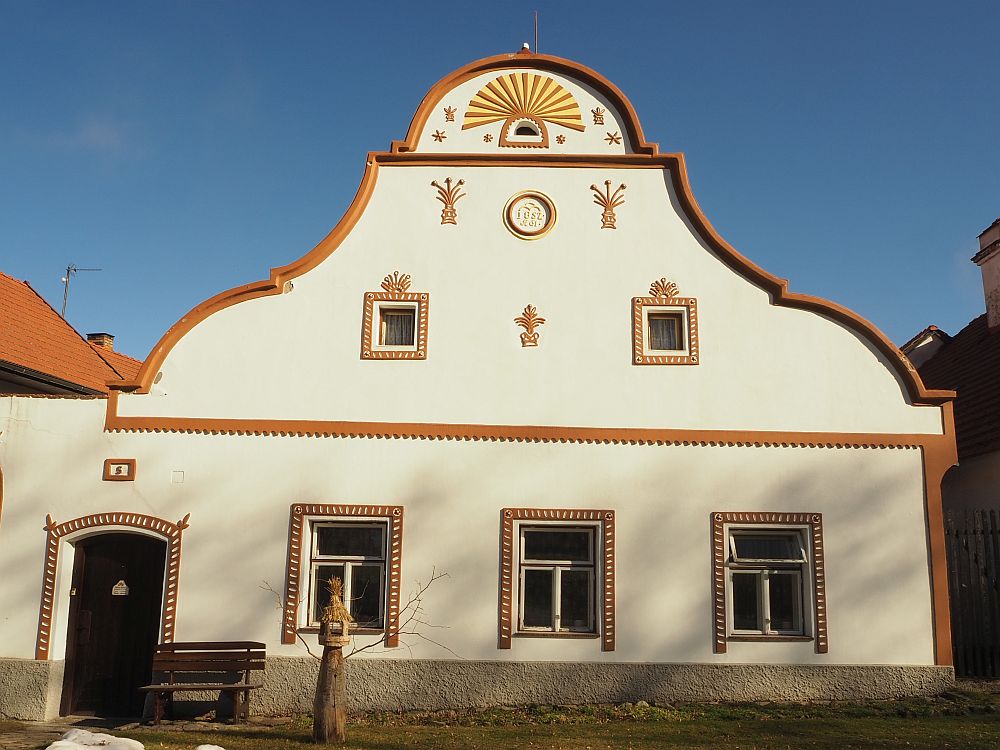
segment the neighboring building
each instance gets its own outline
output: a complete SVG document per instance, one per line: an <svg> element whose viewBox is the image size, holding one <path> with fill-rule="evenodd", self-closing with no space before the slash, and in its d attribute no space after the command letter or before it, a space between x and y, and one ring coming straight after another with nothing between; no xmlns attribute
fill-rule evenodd
<svg viewBox="0 0 1000 750"><path fill-rule="evenodd" d="M959 463L945 475L942 485L943 506L945 510L950 582L952 628L955 669L960 676L1000 679L1000 592L997 588L1000 564L996 551L1000 542L1000 218L979 235L980 251L971 259L981 268L986 311L952 337L932 325L902 346L928 386L956 390L954 413Z"/></svg>
<svg viewBox="0 0 1000 750"><path fill-rule="evenodd" d="M954 413L959 464L946 475L943 485L944 506L951 510L992 509L1000 510L1000 218L979 235L980 251L971 259L981 268L987 312L975 318L957 334L950 336L935 326L929 327L901 347L918 369L927 387L949 389L957 392Z"/></svg>
<svg viewBox="0 0 1000 750"><path fill-rule="evenodd" d="M296 641L315 638L325 579L341 576L364 642L382 644L349 662L353 707L382 709L582 701L884 697L938 691L952 681L940 482L955 458L950 391L929 390L895 346L870 323L839 305L795 292L733 249L712 228L692 197L683 158L646 141L634 109L618 88L595 72L567 60L525 52L477 61L438 81L420 105L405 139L369 157L358 195L337 227L310 252L259 281L219 294L190 311L163 336L134 378L113 386L108 400L0 400L0 464L4 484L0 568L11 573L0 594L0 686L0 713L36 718L62 711L136 712L135 686L156 640L261 640L270 656L256 711L309 710L315 664ZM411 591L434 571L447 573L422 596L422 617L442 627L413 638L399 624Z"/></svg>
<svg viewBox="0 0 1000 750"><path fill-rule="evenodd" d="M0 394L96 395L108 393L108 382L132 379L138 372L141 362L113 350L113 336L105 333L90 334L85 341L28 283L0 273Z"/></svg>

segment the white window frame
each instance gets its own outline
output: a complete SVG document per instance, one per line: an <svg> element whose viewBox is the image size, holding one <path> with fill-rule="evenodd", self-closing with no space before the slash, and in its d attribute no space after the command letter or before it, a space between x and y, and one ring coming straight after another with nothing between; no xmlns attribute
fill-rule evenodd
<svg viewBox="0 0 1000 750"><path fill-rule="evenodd" d="M561 636L575 634L598 635L597 616L598 586L603 586L602 571L598 570L598 561L604 553L597 548L601 541L599 522L551 523L525 520L516 522L514 530L517 547L517 555L515 559L516 573L513 579L514 599L518 604L516 616L516 633ZM532 560L526 558L524 532L532 530L567 532L586 532L590 535L589 558L586 562L563 560ZM552 618L553 625L549 627L524 626L524 574L525 570L551 570L553 575ZM589 574L588 597L588 623L587 627L561 628L561 577L564 570L586 570Z"/></svg>
<svg viewBox="0 0 1000 750"><path fill-rule="evenodd" d="M300 611L305 610L300 624L304 627L315 628L319 627L319 622L314 619L316 596L318 590L317 573L319 567L323 565L344 565L343 597L346 605L354 598L351 589L351 567L356 566L380 566L379 585L379 604L380 622L376 625L359 623L359 629L370 631L384 631L386 622L387 572L388 540L390 532L389 522L383 519L323 517L308 519L310 534L309 565L306 571L307 581L306 607L300 607ZM338 527L377 528L382 531L382 556L319 555L318 537L321 527Z"/></svg>
<svg viewBox="0 0 1000 750"><path fill-rule="evenodd" d="M420 326L420 302L416 301L376 300L373 304L373 326L371 347L373 351L387 351L416 352L419 348ZM413 312L413 345L389 345L381 343L384 339L383 320L383 311L392 311L395 310L408 310Z"/></svg>
<svg viewBox="0 0 1000 750"><path fill-rule="evenodd" d="M815 623L810 615L813 611L812 559L810 527L802 525L753 525L726 524L724 528L726 557L725 562L726 573L725 577L727 609L727 632L729 636L759 638L778 637L813 638L815 631ZM793 562L786 559L773 560L763 559L738 559L734 539L739 536L769 536L794 537L798 543L801 558ZM794 610L793 614L799 626L788 631L770 628L770 602L769 589L771 575L796 575L798 579L798 596L793 604ZM759 576L758 595L758 611L761 627L757 629L736 629L735 624L733 581L734 574L751 574Z"/></svg>
<svg viewBox="0 0 1000 750"><path fill-rule="evenodd" d="M690 339L689 334L688 311L687 307L682 305L667 306L657 305L642 305L642 340L644 356L690 356ZM649 318L650 314L656 315L660 314L678 318L679 324L679 333L684 345L677 349L653 349L650 345L650 335Z"/></svg>

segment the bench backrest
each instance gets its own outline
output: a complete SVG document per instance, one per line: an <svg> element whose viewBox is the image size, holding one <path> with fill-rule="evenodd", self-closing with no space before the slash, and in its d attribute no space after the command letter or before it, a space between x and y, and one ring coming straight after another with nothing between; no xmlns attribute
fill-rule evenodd
<svg viewBox="0 0 1000 750"><path fill-rule="evenodd" d="M152 672L246 672L265 669L265 643L242 641L240 642L186 642L157 644L154 654Z"/></svg>

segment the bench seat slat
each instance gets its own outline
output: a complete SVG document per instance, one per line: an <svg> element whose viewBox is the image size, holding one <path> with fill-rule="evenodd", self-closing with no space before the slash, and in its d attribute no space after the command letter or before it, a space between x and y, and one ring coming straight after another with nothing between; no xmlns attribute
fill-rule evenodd
<svg viewBox="0 0 1000 750"><path fill-rule="evenodd" d="M177 673L194 672L229 672L265 669L265 661L262 659L248 660L234 660L224 661L220 660L210 661L193 661L175 662L171 660L154 661L152 669L155 672L173 672Z"/></svg>
<svg viewBox="0 0 1000 750"><path fill-rule="evenodd" d="M266 645L262 642L242 641L237 641L233 642L187 642L165 643L158 644L156 648L158 652L167 651L173 652L177 651L206 650L265 649Z"/></svg>
<svg viewBox="0 0 1000 750"><path fill-rule="evenodd" d="M259 683L239 683L227 684L213 683L211 684L180 683L171 685L161 684L144 686L139 688L140 691L151 692L205 691L214 690L219 690L224 691L242 689L257 689L263 686Z"/></svg>
<svg viewBox="0 0 1000 750"><path fill-rule="evenodd" d="M154 658L176 661L205 661L219 659L225 660L252 659L259 660L265 657L265 650L231 651L193 651L156 653Z"/></svg>

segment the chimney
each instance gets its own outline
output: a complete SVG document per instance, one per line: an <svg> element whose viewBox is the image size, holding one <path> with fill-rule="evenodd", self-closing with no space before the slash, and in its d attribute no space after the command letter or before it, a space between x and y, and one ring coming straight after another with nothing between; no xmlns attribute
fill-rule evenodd
<svg viewBox="0 0 1000 750"><path fill-rule="evenodd" d="M980 251L971 259L980 267L982 274L988 322L990 329L1000 327L1000 217L983 232L979 235Z"/></svg>
<svg viewBox="0 0 1000 750"><path fill-rule="evenodd" d="M96 346L113 351L114 336L108 333L89 333L85 336L88 342Z"/></svg>

